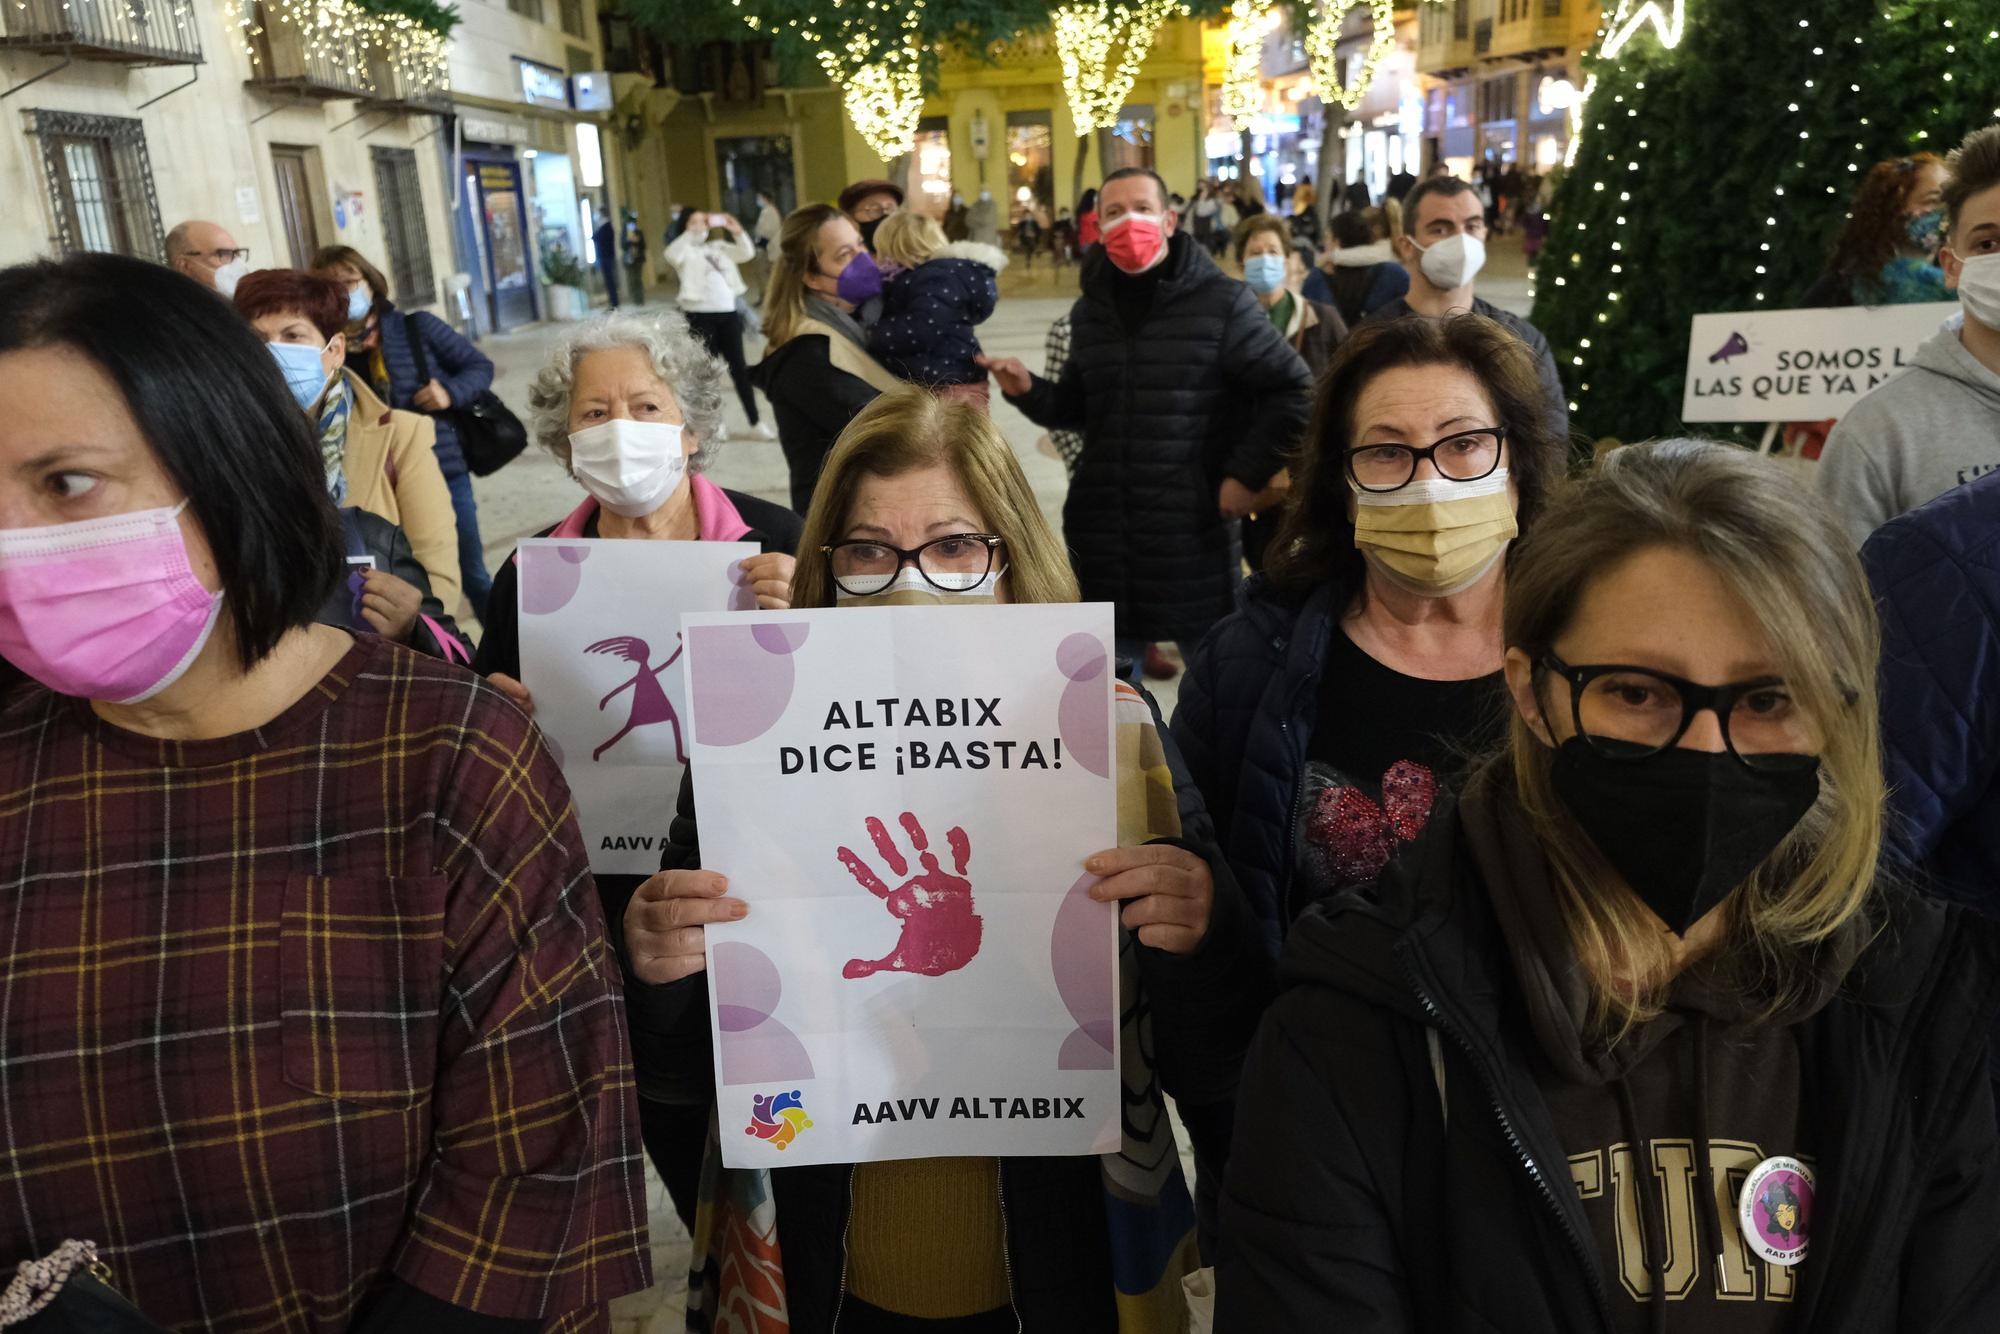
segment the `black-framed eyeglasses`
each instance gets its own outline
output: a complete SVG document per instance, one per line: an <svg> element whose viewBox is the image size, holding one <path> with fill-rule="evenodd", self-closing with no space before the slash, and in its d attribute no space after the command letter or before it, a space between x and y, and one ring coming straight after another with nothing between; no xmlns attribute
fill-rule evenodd
<svg viewBox="0 0 2000 1334"><path fill-rule="evenodd" d="M248 262L251 252L246 246L237 248L222 248L211 251L187 252L194 257L212 261L218 266L237 260Z"/></svg>
<svg viewBox="0 0 2000 1334"><path fill-rule="evenodd" d="M1490 476L1499 465L1508 428L1502 425L1455 433L1422 448L1396 443L1380 443L1358 446L1346 452L1345 467L1350 480L1360 489L1371 492L1388 492L1401 489L1414 478L1419 461L1428 459L1441 477L1454 481L1471 482Z"/></svg>
<svg viewBox="0 0 2000 1334"><path fill-rule="evenodd" d="M835 585L849 596L871 596L887 590L905 565L913 565L926 582L943 592L966 592L976 587L991 571L995 550L1003 544L1003 539L993 534L961 533L938 537L909 550L870 540L847 540L823 546Z"/></svg>
<svg viewBox="0 0 2000 1334"><path fill-rule="evenodd" d="M1571 665L1549 652L1541 658L1542 667L1569 682L1574 730L1592 749L1614 760L1643 760L1677 745L1700 711L1715 713L1727 751L1748 768L1761 771L1796 770L1812 765L1820 744L1820 728L1793 696L1782 678L1768 676L1710 687L1653 669L1614 664Z"/></svg>

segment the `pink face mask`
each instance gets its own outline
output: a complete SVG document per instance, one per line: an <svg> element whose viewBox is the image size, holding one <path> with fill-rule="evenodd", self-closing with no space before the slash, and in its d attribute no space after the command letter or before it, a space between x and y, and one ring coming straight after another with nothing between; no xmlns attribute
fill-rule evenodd
<svg viewBox="0 0 2000 1334"><path fill-rule="evenodd" d="M215 626L223 595L206 590L192 572L177 518L186 502L178 506L36 528L0 529L0 656L60 694L124 704L145 700L174 683L194 660Z"/></svg>

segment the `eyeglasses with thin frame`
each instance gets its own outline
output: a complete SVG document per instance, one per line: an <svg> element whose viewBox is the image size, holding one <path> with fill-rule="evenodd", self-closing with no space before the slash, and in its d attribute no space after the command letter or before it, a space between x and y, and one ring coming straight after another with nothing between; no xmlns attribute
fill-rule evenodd
<svg viewBox="0 0 2000 1334"><path fill-rule="evenodd" d="M927 583L942 592L957 593L974 589L991 571L995 549L1003 545L1003 539L993 534L959 533L938 537L909 550L878 541L850 539L821 547L828 558L831 576L838 589L850 596L871 596L888 590L904 567L912 564Z"/></svg>
<svg viewBox="0 0 2000 1334"><path fill-rule="evenodd" d="M211 261L218 267L234 260L248 261L252 252L246 246L237 248L220 248L213 251L197 251L183 252L192 257Z"/></svg>
<svg viewBox="0 0 2000 1334"><path fill-rule="evenodd" d="M1349 479L1363 491L1379 493L1397 491L1413 481L1419 461L1429 460L1440 476L1451 481L1472 482L1490 476L1499 466L1507 430L1504 424L1455 433L1422 448L1394 442L1372 443L1348 449L1344 465Z"/></svg>
<svg viewBox="0 0 2000 1334"><path fill-rule="evenodd" d="M1590 748L1612 760L1633 761L1647 759L1677 745L1701 711L1715 713L1727 752L1746 767L1760 772L1807 768L1816 758L1820 733L1812 718L1792 696L1783 678L1771 676L1711 686L1652 669L1616 664L1569 665L1551 652L1543 655L1540 665L1569 683L1574 729Z"/></svg>

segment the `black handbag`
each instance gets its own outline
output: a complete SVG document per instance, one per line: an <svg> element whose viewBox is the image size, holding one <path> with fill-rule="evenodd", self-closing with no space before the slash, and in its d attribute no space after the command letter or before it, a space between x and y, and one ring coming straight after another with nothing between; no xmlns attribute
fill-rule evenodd
<svg viewBox="0 0 2000 1334"><path fill-rule="evenodd" d="M109 1285L110 1271L98 1258L92 1242L67 1241L48 1257L18 1265L14 1279L0 1296L0 1328L11 1334L167 1334L163 1327L146 1317L141 1310Z"/></svg>
<svg viewBox="0 0 2000 1334"><path fill-rule="evenodd" d="M474 475L483 477L495 473L523 452L528 441L524 425L490 389L481 393L470 403L429 414L450 421L468 467ZM404 328L415 362L420 388L432 379L421 330L404 314Z"/></svg>

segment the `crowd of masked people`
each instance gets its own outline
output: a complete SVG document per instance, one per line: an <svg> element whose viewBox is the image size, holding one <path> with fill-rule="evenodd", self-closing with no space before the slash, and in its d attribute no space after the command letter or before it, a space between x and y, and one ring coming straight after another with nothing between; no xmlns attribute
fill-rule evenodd
<svg viewBox="0 0 2000 1334"><path fill-rule="evenodd" d="M980 349L996 256L962 251L881 181L791 213L771 236L758 367L790 471L789 506L713 483L727 394L748 392L704 311L602 314L563 331L530 388L527 431L578 483L544 532L581 539L755 542L743 573L761 608L1110 602L1126 677L1163 641L1189 652L1173 719L1120 680L1120 845L1087 854L1097 899L1118 903L1126 1038L1193 1143L1192 1191L1163 1128L1100 1158L947 1158L750 1172L721 1167L703 929L757 912L771 892L702 859L700 792L682 784L660 874L593 877L521 666L513 561L486 577L450 415L489 389L492 363L436 320L395 310L379 273L353 250L262 273L212 224L176 228L172 268L96 254L0 269L0 1193L0 1323L74 1327L506 1334L604 1327L607 1302L652 1282L642 1163L650 1157L694 1234L690 1330L1180 1332L1196 1307L1216 1330L1974 1330L2000 1319L2000 1138L1988 1046L2000 993L2000 444L2000 129L1986 129L1898 193L1963 313L1832 432L1816 487L1743 448L1685 438L1629 445L1575 468L1559 369L1533 326L1478 297L1488 209L1464 181L1424 180L1352 247L1397 270L1311 297L1288 224L1247 220L1224 272L1150 170L1117 170L1099 186L1064 356L1041 372ZM989 412L991 385L1035 423L1081 437L1058 538ZM987 554L982 578L933 580L940 542ZM727 223L696 230L679 258L746 248ZM889 583L848 563L863 536L898 562Z"/></svg>

